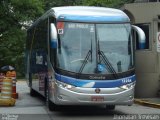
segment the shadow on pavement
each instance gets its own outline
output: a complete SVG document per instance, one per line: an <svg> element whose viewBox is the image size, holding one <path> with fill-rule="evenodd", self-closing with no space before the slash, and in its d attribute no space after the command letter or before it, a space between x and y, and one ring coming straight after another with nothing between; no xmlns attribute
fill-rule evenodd
<svg viewBox="0 0 160 120"><path fill-rule="evenodd" d="M115 110L108 110L104 108L106 107L102 106L61 106L60 109L55 113L57 114L65 116L107 116L120 115L124 115L124 113L120 111L117 111L115 107ZM52 115L52 112L51 113Z"/></svg>

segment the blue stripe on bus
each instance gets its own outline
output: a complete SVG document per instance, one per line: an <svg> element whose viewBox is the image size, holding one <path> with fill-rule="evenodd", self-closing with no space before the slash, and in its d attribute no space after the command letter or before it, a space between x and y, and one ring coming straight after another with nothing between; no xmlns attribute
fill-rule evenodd
<svg viewBox="0 0 160 120"><path fill-rule="evenodd" d="M77 87L81 87L96 88L112 88L121 86L127 84L131 83L136 81L135 75L134 75L127 77L115 80L90 80L78 79L66 76L61 75L56 73L55 76L56 80L72 85Z"/></svg>
<svg viewBox="0 0 160 120"><path fill-rule="evenodd" d="M58 17L58 20L73 21L90 22L129 22L129 18L122 16L83 16L69 15L62 15Z"/></svg>

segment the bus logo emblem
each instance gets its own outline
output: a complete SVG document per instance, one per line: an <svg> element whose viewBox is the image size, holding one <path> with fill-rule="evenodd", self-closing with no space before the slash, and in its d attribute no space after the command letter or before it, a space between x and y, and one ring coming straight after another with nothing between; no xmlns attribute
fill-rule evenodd
<svg viewBox="0 0 160 120"><path fill-rule="evenodd" d="M100 93L101 90L98 88L96 88L95 91L96 93Z"/></svg>

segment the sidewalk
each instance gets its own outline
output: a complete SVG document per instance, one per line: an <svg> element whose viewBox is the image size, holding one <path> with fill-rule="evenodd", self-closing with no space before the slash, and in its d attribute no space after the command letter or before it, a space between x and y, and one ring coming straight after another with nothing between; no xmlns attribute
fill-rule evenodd
<svg viewBox="0 0 160 120"><path fill-rule="evenodd" d="M142 99L139 98L137 99L135 99L134 102L135 104L139 104L145 106L156 108L160 108L160 98L140 98Z"/></svg>

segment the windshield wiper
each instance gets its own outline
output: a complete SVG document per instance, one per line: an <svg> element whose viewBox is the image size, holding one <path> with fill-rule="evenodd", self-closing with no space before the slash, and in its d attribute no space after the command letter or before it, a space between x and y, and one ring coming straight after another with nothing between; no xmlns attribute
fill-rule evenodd
<svg viewBox="0 0 160 120"><path fill-rule="evenodd" d="M104 62L106 66L111 73L113 73L113 76L116 78L118 78L118 76L115 70L111 64L108 59L105 55L103 51L100 50L99 41L98 39L98 49L99 61L100 63L100 57L102 57L102 59Z"/></svg>
<svg viewBox="0 0 160 120"><path fill-rule="evenodd" d="M90 56L91 56L91 63L92 61L92 38L91 41L91 48L88 52L85 58L83 64L82 62L82 66L81 66L79 71L78 74L82 73L83 70Z"/></svg>
<svg viewBox="0 0 160 120"><path fill-rule="evenodd" d="M84 62L83 62L81 67L80 68L79 73L78 71L79 74L82 73L83 70L92 52L90 51L92 50L89 50L84 60Z"/></svg>

